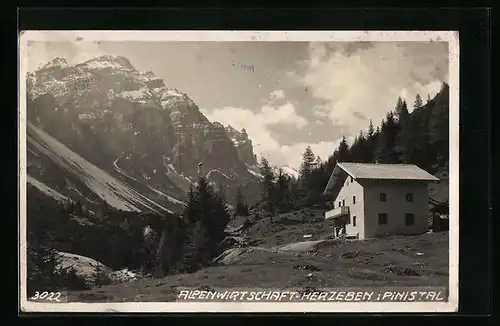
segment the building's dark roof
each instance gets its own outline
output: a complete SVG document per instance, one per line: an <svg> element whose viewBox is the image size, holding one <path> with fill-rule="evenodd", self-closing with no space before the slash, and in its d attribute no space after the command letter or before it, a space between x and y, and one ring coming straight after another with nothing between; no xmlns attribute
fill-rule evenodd
<svg viewBox="0 0 500 326"><path fill-rule="evenodd" d="M345 174L349 175L355 179L369 179L392 180L404 180L427 181L439 181L439 179L415 165L411 164L386 164L364 163L338 162L332 174L325 189L325 193L332 189L341 175Z"/></svg>
<svg viewBox="0 0 500 326"><path fill-rule="evenodd" d="M357 163L338 163L337 165L349 174L355 178L364 179L386 179L417 180L438 181L439 179L415 165L411 164L379 164Z"/></svg>

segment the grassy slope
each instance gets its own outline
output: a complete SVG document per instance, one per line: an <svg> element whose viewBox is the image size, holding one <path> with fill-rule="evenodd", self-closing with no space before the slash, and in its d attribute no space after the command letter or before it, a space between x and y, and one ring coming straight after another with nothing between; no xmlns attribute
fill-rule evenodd
<svg viewBox="0 0 500 326"><path fill-rule="evenodd" d="M235 250L234 260L215 266L209 267L191 274L172 275L161 279L144 279L131 283L126 283L70 293L70 301L174 301L176 288L208 286L213 289L226 288L302 288L308 286L319 288L350 286L393 286L416 285L426 286L435 285L447 286L448 282L448 233L425 234L407 237L401 236L343 243L328 241L319 244L307 252L277 251L276 246L303 240L303 234L313 234L313 240L327 237L330 227L323 222L311 222L319 212L309 211L302 214L310 217L311 221L296 224L284 223L284 217L291 219L294 214L298 216L297 212L281 216L281 222L270 224L268 219L257 221L244 233L248 238L260 240L259 247L249 247ZM312 272L312 277L305 277Z"/></svg>

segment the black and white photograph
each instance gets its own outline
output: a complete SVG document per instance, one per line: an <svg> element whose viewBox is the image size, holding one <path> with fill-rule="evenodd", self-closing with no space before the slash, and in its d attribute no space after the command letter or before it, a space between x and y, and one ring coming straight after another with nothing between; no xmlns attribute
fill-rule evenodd
<svg viewBox="0 0 500 326"><path fill-rule="evenodd" d="M126 312L253 312L456 311L458 304L458 32L387 31L296 32L176 31L25 31L20 35L19 138L21 307L23 311Z"/></svg>

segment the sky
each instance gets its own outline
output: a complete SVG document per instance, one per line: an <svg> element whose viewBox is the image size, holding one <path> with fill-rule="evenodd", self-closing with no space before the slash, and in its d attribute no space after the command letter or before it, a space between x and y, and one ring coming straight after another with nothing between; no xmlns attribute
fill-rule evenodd
<svg viewBox="0 0 500 326"><path fill-rule="evenodd" d="M417 93L424 99L437 93L443 81L448 82L448 43L443 42L302 42L114 42L91 42L80 40L72 42L33 42L28 49L28 70L32 71L56 57L63 57L72 65L103 54L118 55L128 58L137 71L151 71L164 80L166 85L186 94L193 99L203 113L212 122L217 121L240 130L245 128L258 156L265 156L273 165L288 165L298 169L304 149L309 145L315 154L325 161L332 152L345 135L350 143L361 130L366 130L371 118L376 127L389 110L394 110L399 95L407 101L410 111Z"/></svg>

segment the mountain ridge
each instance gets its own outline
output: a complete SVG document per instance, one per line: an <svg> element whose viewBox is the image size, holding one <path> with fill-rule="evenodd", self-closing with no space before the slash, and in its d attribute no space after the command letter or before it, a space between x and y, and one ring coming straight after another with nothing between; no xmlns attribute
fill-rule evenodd
<svg viewBox="0 0 500 326"><path fill-rule="evenodd" d="M153 72L138 72L126 57L104 55L73 65L68 64L64 58L56 58L27 75L27 109L28 121L62 143L83 158L104 171L128 184L141 184L132 188L144 188L148 198L156 194L165 197L171 197L180 202L185 201L187 188L198 176L197 165L202 162L211 181L227 188L233 188L241 184L247 184L253 189L246 196L256 201L256 177L248 171L247 165L256 166L256 159L251 141L245 131L238 131L232 127L209 121L199 108L187 95L167 86L164 80L155 76ZM47 187L58 188L50 184Z"/></svg>

